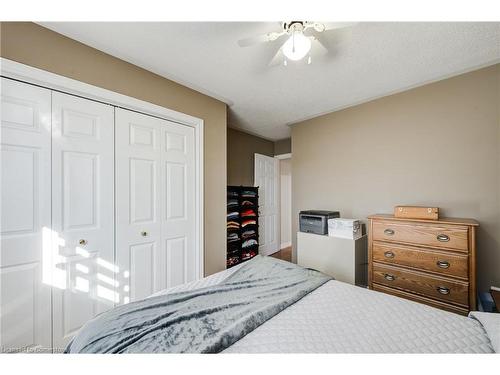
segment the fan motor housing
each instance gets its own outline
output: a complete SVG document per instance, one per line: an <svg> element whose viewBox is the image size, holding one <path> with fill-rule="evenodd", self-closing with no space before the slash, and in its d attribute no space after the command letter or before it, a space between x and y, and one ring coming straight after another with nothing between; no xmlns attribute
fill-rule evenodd
<svg viewBox="0 0 500 375"><path fill-rule="evenodd" d="M290 21L288 22L283 22L283 29L289 33L295 32L296 31L303 31L304 27L305 21Z"/></svg>

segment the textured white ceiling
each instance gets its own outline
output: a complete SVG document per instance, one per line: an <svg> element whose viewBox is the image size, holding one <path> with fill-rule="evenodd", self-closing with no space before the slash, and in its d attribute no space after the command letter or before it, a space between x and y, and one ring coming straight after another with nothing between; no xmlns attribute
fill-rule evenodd
<svg viewBox="0 0 500 375"><path fill-rule="evenodd" d="M46 27L124 60L224 101L229 105L229 125L270 139L283 139L290 135L289 124L457 74L500 61L500 23L359 23L350 28L329 32L329 41L334 53L324 55L315 45L312 55L312 65L303 64L266 66L279 46L279 42L244 48L237 46L237 40L259 34L280 29L279 23L211 23L207 22L193 23L93 23L40 23Z"/></svg>

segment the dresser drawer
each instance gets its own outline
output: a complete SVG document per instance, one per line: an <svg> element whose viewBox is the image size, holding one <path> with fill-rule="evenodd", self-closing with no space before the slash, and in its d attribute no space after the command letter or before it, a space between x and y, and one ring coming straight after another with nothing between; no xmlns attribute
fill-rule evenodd
<svg viewBox="0 0 500 375"><path fill-rule="evenodd" d="M421 303L437 308L459 314L467 316L469 312L469 308L461 307L444 302L422 296L411 293L405 291L392 288L377 284L373 284L373 290L393 295L399 297L407 299L413 301Z"/></svg>
<svg viewBox="0 0 500 375"><path fill-rule="evenodd" d="M459 226L434 225L428 224L410 224L387 221L375 221L372 226L372 236L373 240L396 242L401 242L410 244L414 244L418 246L426 246L450 249L466 252L468 251L468 228Z"/></svg>
<svg viewBox="0 0 500 375"><path fill-rule="evenodd" d="M462 278L468 280L468 256L449 252L419 248L408 246L391 244L379 242L373 242L372 249L372 253L373 261L406 266L445 275Z"/></svg>
<svg viewBox="0 0 500 375"><path fill-rule="evenodd" d="M468 283L437 276L433 276L422 272L407 270L391 266L373 263L373 282L390 287L418 294L438 300L446 302L459 304L463 306L468 306Z"/></svg>

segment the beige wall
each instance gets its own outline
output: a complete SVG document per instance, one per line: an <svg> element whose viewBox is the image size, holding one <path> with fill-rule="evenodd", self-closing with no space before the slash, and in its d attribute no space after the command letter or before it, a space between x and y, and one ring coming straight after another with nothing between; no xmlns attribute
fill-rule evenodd
<svg viewBox="0 0 500 375"><path fill-rule="evenodd" d="M289 138L280 140L274 142L274 155L279 155L291 153L291 138Z"/></svg>
<svg viewBox="0 0 500 375"><path fill-rule="evenodd" d="M225 242L226 158L226 105L219 101L92 48L32 23L4 23L0 25L1 43L0 55L6 58L133 97L197 117L204 120L204 144L205 240L205 274L211 274L225 268L226 246Z"/></svg>
<svg viewBox="0 0 500 375"><path fill-rule="evenodd" d="M478 283L483 290L492 284L500 287L500 65L483 69L302 122L292 127L292 212L293 234L297 231L298 211L305 209L329 209L340 210L342 216L363 219L374 213L391 213L396 204L409 204L440 207L445 216L476 218L480 223L478 234Z"/></svg>
<svg viewBox="0 0 500 375"><path fill-rule="evenodd" d="M254 154L257 153L269 156L274 156L274 143L265 139L242 132L228 127L227 132L227 179L228 185L236 185L253 186L254 182Z"/></svg>

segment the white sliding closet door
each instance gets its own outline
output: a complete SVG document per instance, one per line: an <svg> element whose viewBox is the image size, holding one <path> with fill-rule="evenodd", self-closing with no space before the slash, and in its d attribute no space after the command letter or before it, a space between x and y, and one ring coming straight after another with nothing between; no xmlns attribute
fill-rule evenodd
<svg viewBox="0 0 500 375"><path fill-rule="evenodd" d="M115 301L115 274L117 270L114 261L114 108L108 105L53 91L52 98L52 181L53 243L57 247L54 255L53 294L53 339L55 348L63 348L82 325L97 314L113 306Z"/></svg>
<svg viewBox="0 0 500 375"><path fill-rule="evenodd" d="M162 289L196 279L198 275L199 260L195 245L195 141L193 128L142 114L117 108L116 113L116 216L117 220L116 235L116 257L120 272L120 302L125 303L143 298Z"/></svg>
<svg viewBox="0 0 500 375"><path fill-rule="evenodd" d="M51 91L2 78L1 98L1 207L0 298L0 351L51 350L51 294L50 243L51 209L50 205L51 143L51 124L50 115Z"/></svg>

